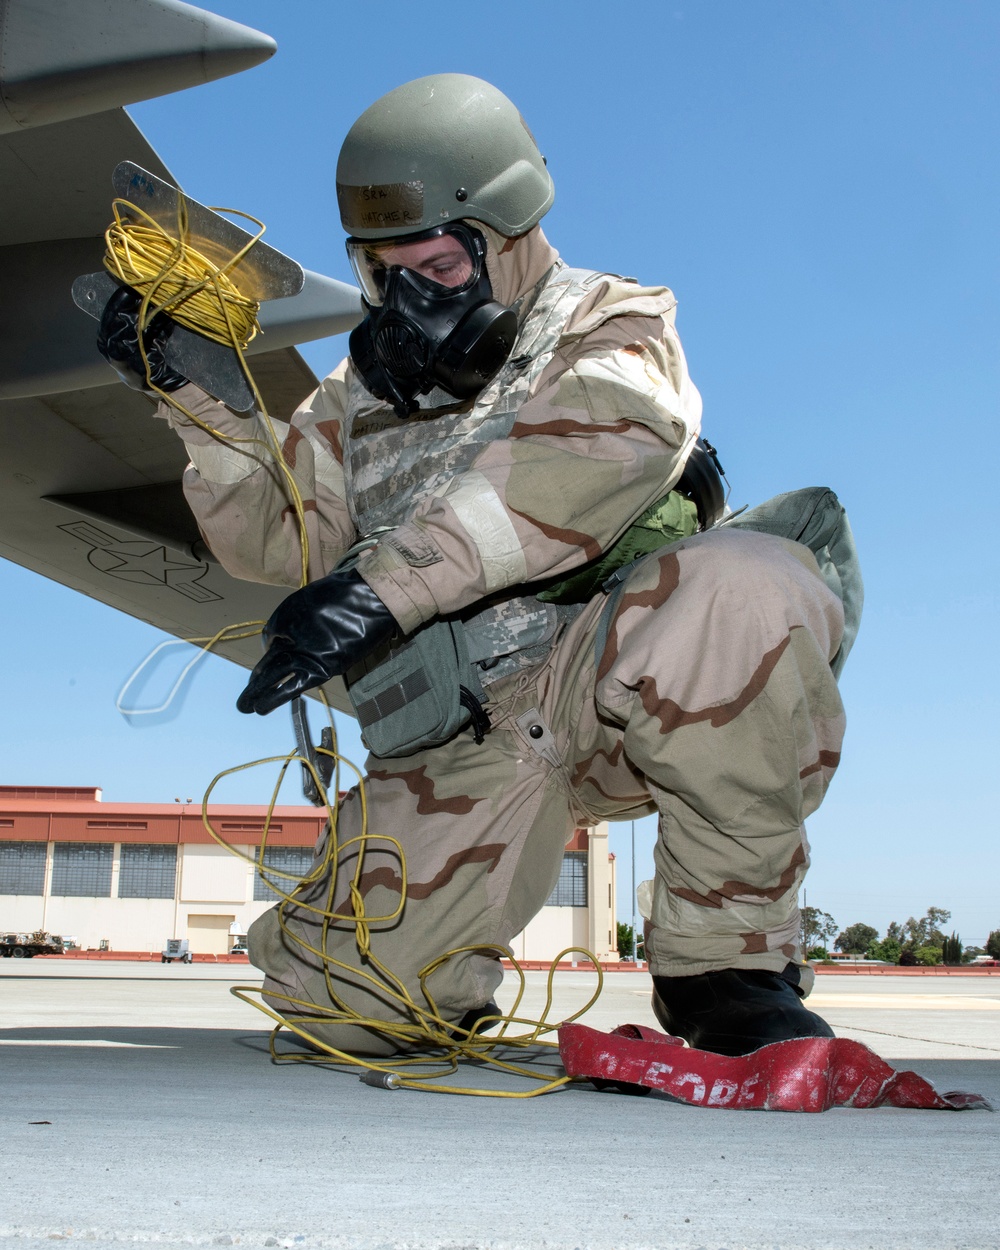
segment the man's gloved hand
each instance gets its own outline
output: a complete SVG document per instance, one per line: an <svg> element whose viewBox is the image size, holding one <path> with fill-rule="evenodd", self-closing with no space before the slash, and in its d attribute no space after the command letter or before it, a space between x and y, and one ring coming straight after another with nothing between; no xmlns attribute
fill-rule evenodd
<svg viewBox="0 0 1000 1250"><path fill-rule="evenodd" d="M394 617L354 569L337 570L289 595L273 613L262 634L268 651L254 669L246 687L237 700L238 711L264 715L305 692L346 671L394 633L397 627Z"/></svg>
<svg viewBox="0 0 1000 1250"><path fill-rule="evenodd" d="M130 388L149 392L150 383L164 392L173 392L189 380L167 367L163 352L176 324L166 313L156 313L144 333L144 342L149 368L149 379L139 346L138 325L142 296L131 287L122 286L110 298L102 315L97 341L99 351Z"/></svg>

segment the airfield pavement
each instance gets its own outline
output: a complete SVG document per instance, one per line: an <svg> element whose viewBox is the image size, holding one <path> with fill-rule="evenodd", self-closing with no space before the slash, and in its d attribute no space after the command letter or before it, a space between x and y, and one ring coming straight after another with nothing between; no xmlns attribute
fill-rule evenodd
<svg viewBox="0 0 1000 1250"><path fill-rule="evenodd" d="M992 1250L1000 1246L999 1116L981 1111L834 1110L816 1115L698 1109L658 1097L636 1098L577 1084L542 1098L511 1100L372 1089L351 1072L269 1061L266 1019L227 992L232 984L255 984L255 969L230 965L168 965L41 959L0 963L0 1249L33 1250L54 1245L294 1247L303 1250L639 1250ZM863 1041L899 1067L912 1067L941 1089L982 1092L1000 1107L1000 977L867 977L823 976L810 1002L842 1035ZM652 1024L646 973L612 974L585 1022L606 1029L626 1021ZM596 978L583 971L556 974L553 1019L563 1018L587 999ZM537 1013L544 998L545 974L529 973L524 1015ZM493 1088L525 1088L521 1080L475 1070L471 1082ZM501 997L509 1005L515 981L509 973Z"/></svg>

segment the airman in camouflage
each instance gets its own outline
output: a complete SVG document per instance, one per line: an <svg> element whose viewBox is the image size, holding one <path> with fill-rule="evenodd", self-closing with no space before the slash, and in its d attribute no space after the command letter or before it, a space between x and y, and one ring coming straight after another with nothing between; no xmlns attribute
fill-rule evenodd
<svg viewBox="0 0 1000 1250"><path fill-rule="evenodd" d="M783 1037L830 1033L798 1000L811 987L800 949L797 893L810 858L803 821L818 806L838 762L844 716L830 664L841 645L845 613L806 545L771 534L701 527L694 502L675 490L700 432L701 406L676 333L671 291L564 266L537 223L551 203L551 183L530 133L507 99L479 80L446 74L408 84L368 109L348 137L338 170L341 208L370 313L344 362L278 431L305 510L309 585L280 607L241 707L264 711L359 661L394 632L405 638L440 618L463 621L491 729L479 743L470 729L402 758L368 758L366 790L370 842L357 886L372 924L372 952L420 999L417 972L449 948L508 944L546 902L572 828L659 812L655 881L646 896L647 950L661 1021L696 1044L737 1053ZM300 584L300 532L286 483L257 445L216 439L166 404L160 409L190 449L184 488L209 546L232 575L292 587ZM273 911L252 927L251 954L279 1011L289 998L329 1005L322 964L283 938ZM336 997L366 1017L397 1023L411 1018L396 997L375 988L348 919L330 926L326 947L337 960ZM495 955L469 951L446 962L428 983L440 1013L453 1022L488 1003L502 975ZM190 384L175 399L222 434L246 441L261 418L240 419ZM389 1054L398 1043L371 1028L327 1021L314 1027L332 1045L355 1054ZM455 318L482 327L465 357L496 361L471 392L453 339ZM349 918L357 847L340 860L334 910ZM338 835L344 844L361 834L362 806L356 791L342 805ZM318 947L320 918L304 909L285 914L292 931ZM433 298L467 300L439 334ZM612 599L601 591L610 556L627 567ZM348 574L333 570L360 538L373 537ZM500 165L485 171L465 153L465 141ZM406 901L399 855L379 834L396 836L405 849ZM456 281L433 267L460 262ZM410 341L424 334L422 365ZM460 116L469 134L442 125ZM302 902L329 894L322 882Z"/></svg>

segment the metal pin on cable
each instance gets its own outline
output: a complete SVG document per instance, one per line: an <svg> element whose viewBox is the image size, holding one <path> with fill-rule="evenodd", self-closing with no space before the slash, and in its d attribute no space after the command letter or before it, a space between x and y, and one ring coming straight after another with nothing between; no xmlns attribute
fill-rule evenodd
<svg viewBox="0 0 1000 1250"><path fill-rule="evenodd" d="M366 1070L359 1077L360 1081L371 1087L394 1090L401 1087L401 1078L397 1073L374 1070Z"/></svg>

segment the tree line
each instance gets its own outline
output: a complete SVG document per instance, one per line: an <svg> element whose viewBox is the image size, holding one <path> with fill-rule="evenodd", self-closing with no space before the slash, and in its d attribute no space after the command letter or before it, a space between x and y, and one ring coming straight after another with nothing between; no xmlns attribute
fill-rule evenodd
<svg viewBox="0 0 1000 1250"><path fill-rule="evenodd" d="M960 965L972 962L976 957L984 955L1000 960L1000 928L991 932L984 948L964 945L956 932L946 936L943 927L951 918L950 910L938 907L929 907L922 918L911 917L903 923L892 921L882 936L876 927L863 923L851 924L842 930L832 916L814 907L805 907L801 909L803 942L807 958L821 960L830 958L829 946L844 953L904 966Z"/></svg>
<svg viewBox="0 0 1000 1250"><path fill-rule="evenodd" d="M965 946L957 934L946 935L942 928L951 919L951 912L945 908L929 907L923 917L889 924L883 937L874 926L859 922L842 929L830 914L813 907L803 907L801 911L803 946L810 961L830 959L830 946L840 952L903 966L962 965L984 954L1000 961L1000 928L991 932L984 947ZM637 934L633 951L633 933L631 925L617 922L617 949L621 958L630 960L634 956L641 962L645 957L642 933Z"/></svg>

